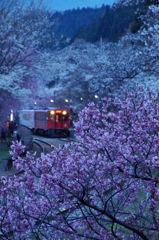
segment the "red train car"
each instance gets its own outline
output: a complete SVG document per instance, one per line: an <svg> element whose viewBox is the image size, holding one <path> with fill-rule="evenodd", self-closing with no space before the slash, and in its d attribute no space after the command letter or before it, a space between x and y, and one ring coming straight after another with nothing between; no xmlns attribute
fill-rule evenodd
<svg viewBox="0 0 159 240"><path fill-rule="evenodd" d="M69 131L70 123L70 113L69 109L51 108L53 109L41 110L21 110L19 113L19 122L20 124L25 126L32 130L33 133L41 135L64 137L69 137L70 133Z"/></svg>

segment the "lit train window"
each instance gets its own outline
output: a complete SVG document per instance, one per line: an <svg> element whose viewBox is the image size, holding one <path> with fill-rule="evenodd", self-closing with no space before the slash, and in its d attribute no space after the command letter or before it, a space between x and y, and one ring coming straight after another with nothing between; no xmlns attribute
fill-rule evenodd
<svg viewBox="0 0 159 240"><path fill-rule="evenodd" d="M58 114L57 113L55 118L56 122L60 121L60 115Z"/></svg>
<svg viewBox="0 0 159 240"><path fill-rule="evenodd" d="M68 113L65 109L62 113L62 117L61 115L62 118L62 121L68 121Z"/></svg>
<svg viewBox="0 0 159 240"><path fill-rule="evenodd" d="M68 115L62 115L62 120L64 121L68 121Z"/></svg>
<svg viewBox="0 0 159 240"><path fill-rule="evenodd" d="M68 115L56 114L55 119L56 122L61 121L68 121Z"/></svg>

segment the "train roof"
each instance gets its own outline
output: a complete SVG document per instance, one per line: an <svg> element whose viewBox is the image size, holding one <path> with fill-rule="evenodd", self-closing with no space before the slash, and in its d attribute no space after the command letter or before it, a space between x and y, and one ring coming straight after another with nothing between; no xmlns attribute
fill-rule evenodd
<svg viewBox="0 0 159 240"><path fill-rule="evenodd" d="M32 109L23 109L19 111L21 112L28 111L26 112L30 111L31 112L41 111L45 112L43 111L57 110L68 110L69 112L70 109L66 107L60 108L62 107L57 108L59 107L49 107L51 108L46 108Z"/></svg>

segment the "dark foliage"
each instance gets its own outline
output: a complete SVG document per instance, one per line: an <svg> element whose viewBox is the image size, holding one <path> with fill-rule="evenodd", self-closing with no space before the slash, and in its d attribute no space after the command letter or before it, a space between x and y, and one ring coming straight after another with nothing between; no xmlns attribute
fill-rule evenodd
<svg viewBox="0 0 159 240"><path fill-rule="evenodd" d="M56 12L52 15L51 20L51 22L53 23L52 30L53 34L54 32L54 37L59 40L59 45L57 46L64 47L67 45L78 30L80 27L84 26L88 26L94 21L102 17L105 11L105 5L101 5L103 6L100 8L87 8L68 10L62 13L63 12Z"/></svg>
<svg viewBox="0 0 159 240"><path fill-rule="evenodd" d="M107 5L105 9L105 13L102 18L98 19L98 20L93 22L91 25L80 28L76 35L75 34L74 38L82 38L87 41L94 42L98 41L101 37L106 40L109 41L116 42L129 28L130 23L132 23L134 19L134 7L122 7L115 9L114 9Z"/></svg>
<svg viewBox="0 0 159 240"><path fill-rule="evenodd" d="M127 31L131 31L132 33L136 33L140 29L143 24L141 16L145 15L149 6L154 4L158 4L159 2L158 0L146 0L144 2L139 0L138 5L133 4L129 6L119 5L114 5L111 7L108 5L104 5L100 8L87 8L68 10L63 13L57 12L52 15L51 20L53 23L52 31L55 37L58 41L58 43L55 47L61 48L66 46L72 43L75 39L80 38L93 43L99 41L101 37L107 41L113 42L117 42ZM54 44L51 45L54 46Z"/></svg>

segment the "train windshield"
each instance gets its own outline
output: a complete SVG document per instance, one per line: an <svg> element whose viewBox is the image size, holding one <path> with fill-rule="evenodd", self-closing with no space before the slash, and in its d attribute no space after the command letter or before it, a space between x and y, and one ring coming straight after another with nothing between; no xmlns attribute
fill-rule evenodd
<svg viewBox="0 0 159 240"><path fill-rule="evenodd" d="M54 111L51 111L50 114L50 119L52 119L53 121L53 119L57 122L62 121L60 122L64 121L68 121L69 119L69 115L67 111L65 110L61 111L63 110L58 110Z"/></svg>
<svg viewBox="0 0 159 240"><path fill-rule="evenodd" d="M59 121L68 121L68 114L63 115L62 113L56 113L55 118L56 122Z"/></svg>

